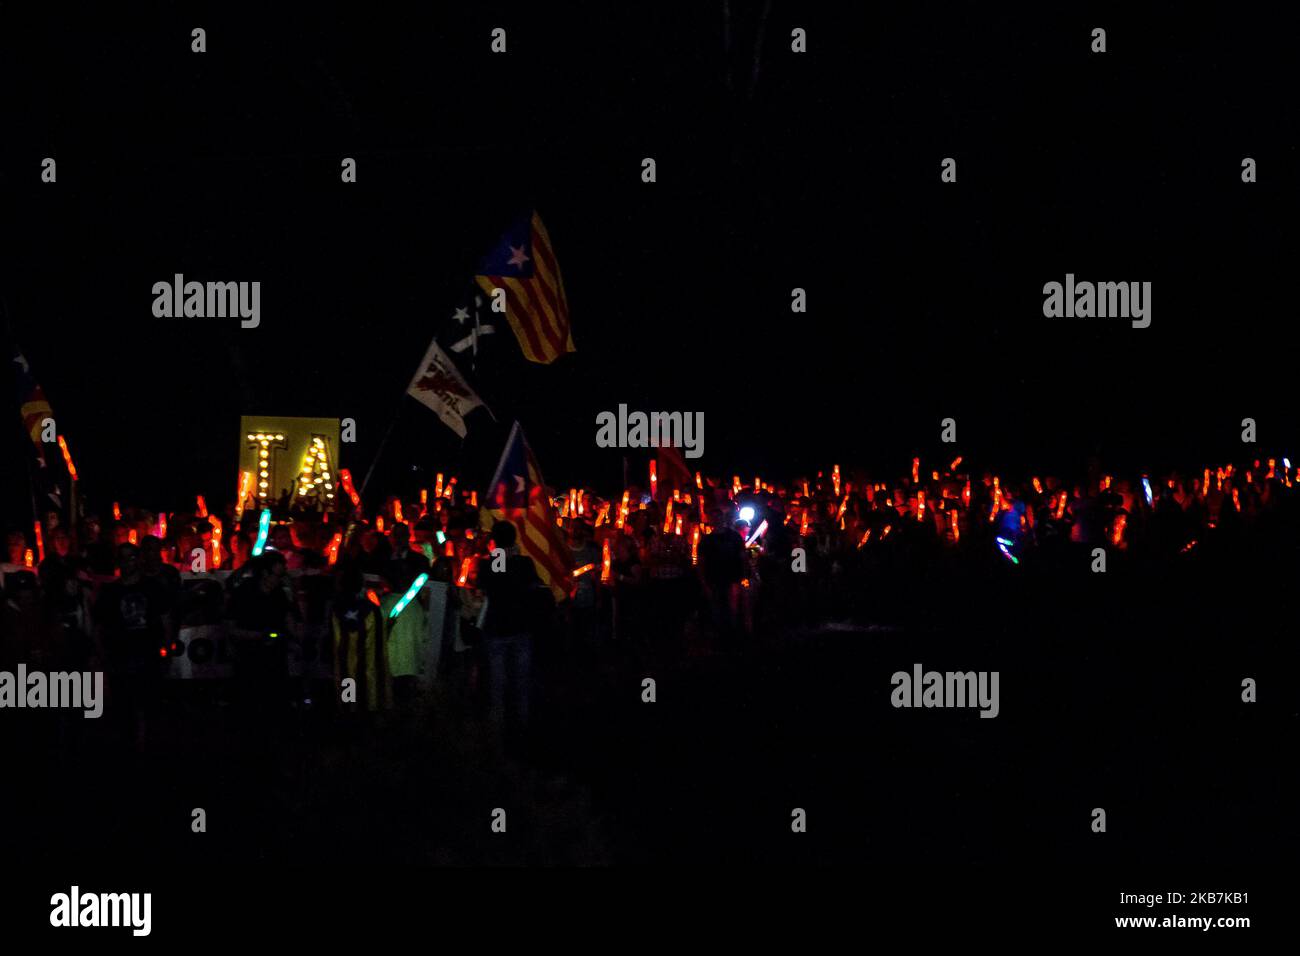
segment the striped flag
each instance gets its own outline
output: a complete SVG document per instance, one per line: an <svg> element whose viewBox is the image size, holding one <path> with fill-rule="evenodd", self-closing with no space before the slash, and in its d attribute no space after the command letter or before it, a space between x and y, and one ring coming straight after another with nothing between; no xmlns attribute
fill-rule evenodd
<svg viewBox="0 0 1300 956"><path fill-rule="evenodd" d="M532 362L549 364L562 355L575 350L570 328L567 303L560 271L547 232L535 211L528 219L519 221L507 231L498 245L483 261L475 278L478 285L488 294L490 302L496 288L504 289L506 317L526 358Z"/></svg>
<svg viewBox="0 0 1300 956"><path fill-rule="evenodd" d="M533 560L540 578L552 591L558 602L569 594L571 565L570 550L556 521L537 461L527 443L519 424L515 421L495 474L484 500L490 514L495 520L509 520L517 526L519 551Z"/></svg>
<svg viewBox="0 0 1300 956"><path fill-rule="evenodd" d="M45 420L53 417L52 409L41 387L31 373L29 364L21 352L15 346L13 356L15 389L24 426L36 447L41 464L45 464L44 452L46 444L41 440Z"/></svg>
<svg viewBox="0 0 1300 956"><path fill-rule="evenodd" d="M660 485L667 488L676 488L686 491L694 486L693 474L688 467L682 454L678 448L670 446L665 446L658 449L658 459L657 478Z"/></svg>

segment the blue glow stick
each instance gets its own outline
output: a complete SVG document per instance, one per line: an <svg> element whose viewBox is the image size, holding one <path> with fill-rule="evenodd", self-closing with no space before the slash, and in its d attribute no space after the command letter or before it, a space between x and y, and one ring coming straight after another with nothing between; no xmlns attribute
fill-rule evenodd
<svg viewBox="0 0 1300 956"><path fill-rule="evenodd" d="M427 573L421 573L415 580L411 586L390 612L389 617L390 620L395 619L415 597L427 582L429 577Z"/></svg>
<svg viewBox="0 0 1300 956"><path fill-rule="evenodd" d="M270 509L263 509L260 516L259 525L258 536L252 552L253 556L260 556L264 551L269 532L271 514Z"/></svg>

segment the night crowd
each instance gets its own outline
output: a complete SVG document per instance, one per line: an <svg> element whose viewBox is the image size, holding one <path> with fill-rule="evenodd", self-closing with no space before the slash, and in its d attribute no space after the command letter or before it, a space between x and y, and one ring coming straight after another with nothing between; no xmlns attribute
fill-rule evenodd
<svg viewBox="0 0 1300 956"><path fill-rule="evenodd" d="M214 515L200 498L190 513L159 514L113 505L112 518L86 514L70 528L53 511L30 530L7 534L0 616L0 669L102 670L138 744L165 688L183 683L221 686L215 695L254 714L312 705L367 719L418 720L449 681L472 687L486 725L503 734L527 728L536 649L567 660L613 654L647 661L745 653L772 634L835 620L869 621L889 613L890 586L942 564L1000 576L1087 567L1101 548L1109 560L1153 567L1199 559L1200 554L1296 541L1298 476L1288 460L1267 459L1188 473L1113 475L1096 470L1073 484L1045 475L1013 480L964 472L959 459L928 472L914 459L909 472L885 482L834 467L792 482L769 483L760 477L659 476L607 499L583 489L551 492L550 509L568 550L563 578L546 576L520 545L521 527L444 480L405 501L390 497L378 512L364 513L358 497L328 511L322 499L246 500ZM228 664L223 681L175 681L205 673L177 665L198 659L185 645L198 638L211 643L201 662Z"/></svg>

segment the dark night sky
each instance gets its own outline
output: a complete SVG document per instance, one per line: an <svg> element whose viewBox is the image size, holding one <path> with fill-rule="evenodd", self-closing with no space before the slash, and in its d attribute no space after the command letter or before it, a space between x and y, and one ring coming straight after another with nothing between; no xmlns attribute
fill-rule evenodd
<svg viewBox="0 0 1300 956"><path fill-rule="evenodd" d="M748 93L759 4L734 3L733 55L725 56L722 4L550 4L482 11L306 12L290 17L160 11L19 21L8 7L0 34L0 291L17 337L72 444L90 496L176 509L197 493L231 496L240 413L354 416L360 440L343 461L362 474L421 353L511 216L535 205L546 220L564 273L578 353L514 383L515 403L547 477L559 485L588 478L611 492L620 480L620 453L594 447L595 413L626 401L632 408L705 411L707 471L775 474L856 461L903 469L913 454L952 456L937 440L941 417L958 419L958 451L978 465L1075 467L1095 451L1118 468L1231 453L1244 415L1258 419L1265 454L1295 437L1294 291L1297 149L1291 33L1259 12L1202 12L1167 3L1138 20L1122 5L1024 13L985 5L897 10L777 2L771 5L756 86ZM153 318L151 285L177 272L199 279L262 281L262 327ZM1041 285L1069 273L1088 280L1153 281L1153 326L1043 319ZM407 402L376 486L395 488L410 466L449 462L459 443L429 412ZM5 520L26 522L25 457L31 452L12 411L0 480ZM808 289L810 313L790 315L791 287ZM791 27L809 30L809 54L789 53ZM340 157L358 159L359 183L339 183ZM507 55L489 53L490 28L508 28ZM1091 27L1107 27L1109 53L1089 53ZM58 159L58 185L39 183L40 159ZM939 183L942 157L958 159L958 184ZM191 27L208 29L208 53L190 53ZM1240 160L1257 159L1260 182L1241 184ZM657 159L659 182L640 182L641 157Z"/></svg>

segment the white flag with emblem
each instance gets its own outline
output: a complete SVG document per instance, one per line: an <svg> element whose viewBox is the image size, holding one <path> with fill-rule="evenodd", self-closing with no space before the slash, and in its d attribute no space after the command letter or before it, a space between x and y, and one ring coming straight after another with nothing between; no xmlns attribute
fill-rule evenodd
<svg viewBox="0 0 1300 956"><path fill-rule="evenodd" d="M464 419L474 408L487 407L465 380L452 361L435 340L431 344L408 389L408 394L435 412L445 424L463 438L468 434Z"/></svg>

